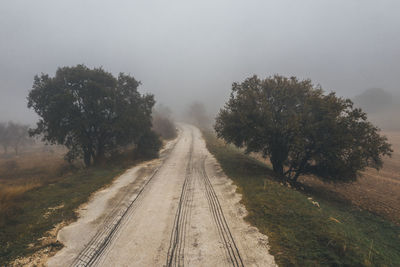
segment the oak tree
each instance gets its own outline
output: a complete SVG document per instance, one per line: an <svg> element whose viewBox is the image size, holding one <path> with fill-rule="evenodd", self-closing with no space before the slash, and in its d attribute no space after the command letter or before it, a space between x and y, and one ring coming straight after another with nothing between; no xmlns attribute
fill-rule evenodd
<svg viewBox="0 0 400 267"><path fill-rule="evenodd" d="M356 179L359 172L367 167L372 167L378 169L383 166L383 156L390 156L392 151L386 137L380 135L380 130L368 121L366 113L360 109L354 107L351 100L339 97L333 93L325 94L320 86L314 86L310 80L299 80L294 77L289 78L277 75L262 80L256 76L246 79L243 83L233 83L230 99L219 113L214 127L219 138L223 138L227 142L246 149L246 152L259 152L271 161L274 171L281 177L292 183L296 182L299 176L305 174L314 174L327 181L350 181Z"/></svg>
<svg viewBox="0 0 400 267"><path fill-rule="evenodd" d="M83 156L84 162L87 166L102 161L106 155L125 145L132 144L137 144L142 136L151 130L151 111L155 103L153 95L141 95L138 91L139 82L129 75L121 73L116 77L100 68L90 69L84 65L59 68L54 77L44 74L35 77L33 87L28 96L28 107L33 108L40 118L36 128L31 130L31 135L42 135L44 141L65 145L69 150L67 157L70 160Z"/></svg>

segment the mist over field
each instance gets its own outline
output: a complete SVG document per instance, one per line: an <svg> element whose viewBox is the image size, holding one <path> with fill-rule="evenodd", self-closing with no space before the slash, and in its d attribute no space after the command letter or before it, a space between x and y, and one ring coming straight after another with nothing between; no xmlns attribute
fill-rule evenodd
<svg viewBox="0 0 400 267"><path fill-rule="evenodd" d="M309 1L208 1L97 1L93 0L79 1L15 1L2 1L0 12L0 121L12 120L24 123L33 123L37 118L33 111L26 109L26 97L32 86L33 76L42 72L54 75L57 67L70 66L83 63L90 67L100 66L114 74L121 72L129 73L142 82L140 91L154 94L157 102L170 107L178 117L193 100L204 102L209 113L214 115L228 98L232 83L256 74L263 78L278 73L282 75L311 79L328 91L336 91L339 95L353 98L371 88L381 88L398 98L399 86L397 77L400 72L400 34L399 1Z"/></svg>
<svg viewBox="0 0 400 267"><path fill-rule="evenodd" d="M374 123L380 127L385 130L400 130L400 119L398 115L400 112L400 92L392 92L385 90L381 88L370 88L357 95L353 99L355 105L363 109L367 113L370 120Z"/></svg>

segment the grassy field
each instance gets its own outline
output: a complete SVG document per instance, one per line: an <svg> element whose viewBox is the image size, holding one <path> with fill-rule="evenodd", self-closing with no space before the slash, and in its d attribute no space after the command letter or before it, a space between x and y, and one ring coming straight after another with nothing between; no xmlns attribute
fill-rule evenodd
<svg viewBox="0 0 400 267"><path fill-rule="evenodd" d="M25 192L52 182L55 180L65 172L69 171L71 168L63 159L64 150L59 147L53 147L52 149L48 149L48 147L38 145L38 146L33 147L18 156L11 153L7 154L0 154L0 225L3 225L7 217L12 217L14 213L17 213L17 201Z"/></svg>
<svg viewBox="0 0 400 267"><path fill-rule="evenodd" d="M246 219L269 237L270 251L275 257L277 263L281 266L400 266L400 227L370 212L362 210L340 197L336 198L332 195L327 198L313 190L298 191L283 185L276 179L269 166L249 156L244 155L241 151L216 139L212 133L204 132L208 149L217 158L226 174L233 180L242 196L242 201L249 213Z"/></svg>
<svg viewBox="0 0 400 267"><path fill-rule="evenodd" d="M335 195L347 200L361 208L382 216L400 225L400 132L395 132L385 132L390 142L393 146L394 152L392 158L386 158L383 169L379 171L372 169L366 170L356 182L350 184L344 185L325 184L314 178L309 176L304 177L301 181L312 190L319 192L326 196Z"/></svg>
<svg viewBox="0 0 400 267"><path fill-rule="evenodd" d="M384 165L382 169L378 171L374 169L368 169L364 171L357 181L345 184L333 184L324 183L315 177L310 175L302 176L299 180L308 190L321 197L326 198L340 198L344 201L347 201L361 209L366 210L383 217L399 225L400 225L400 131L386 131L384 133L388 138L393 147L394 152L391 158L388 157L384 159ZM269 160L263 158L258 154L252 152L251 156L261 161L270 166Z"/></svg>
<svg viewBox="0 0 400 267"><path fill-rule="evenodd" d="M79 166L72 166L65 163L62 156L64 151L59 149L49 150L34 149L18 157L3 156L0 161L0 266L5 266L11 261L18 257L27 256L40 250L46 249L51 252L59 249L60 244L56 243L54 237L52 242L45 241L49 231L62 222L69 222L76 219L75 209L80 205L88 200L90 194L106 185L111 183L113 179L129 167L133 166L142 160L134 156L132 151L118 156L103 166L98 166L84 169Z"/></svg>

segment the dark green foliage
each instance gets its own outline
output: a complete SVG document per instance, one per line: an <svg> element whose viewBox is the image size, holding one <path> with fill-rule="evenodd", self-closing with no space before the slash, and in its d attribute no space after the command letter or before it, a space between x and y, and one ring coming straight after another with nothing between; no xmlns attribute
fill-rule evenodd
<svg viewBox="0 0 400 267"><path fill-rule="evenodd" d="M144 157L148 157L150 158L157 157L160 149L162 145L162 143L159 137L156 133L152 131L149 131L143 135L142 136L139 141L137 147L137 152Z"/></svg>
<svg viewBox="0 0 400 267"><path fill-rule="evenodd" d="M220 112L216 120L215 129L219 137L240 147L245 147L247 152L260 152L271 161L274 171L291 182L295 182L300 174L316 174L321 178L330 181L344 181L355 180L359 171L369 166L378 169L383 165L382 157L391 154L392 150L385 137L379 135L379 129L367 121L367 115L360 109L355 108L350 100L337 97L334 93L325 94L321 88L313 86L310 80L300 81L293 77L289 78L276 75L261 81L256 75L240 84L234 82L230 99Z"/></svg>
<svg viewBox="0 0 400 267"><path fill-rule="evenodd" d="M37 127L31 131L31 135L42 135L44 141L65 145L69 150L66 159L71 160L82 156L87 166L94 163L103 161L105 156L122 146L138 142L142 135L151 129L151 111L155 102L153 95L141 95L137 89L140 83L130 76L120 73L118 78L100 68L90 69L83 65L78 65L74 67L64 67L57 70L56 75L52 78L45 74L35 77L33 87L28 96L28 107L33 108L40 117Z"/></svg>
<svg viewBox="0 0 400 267"><path fill-rule="evenodd" d="M216 157L225 173L233 180L242 196L242 201L248 212L246 219L263 233L267 235L271 253L279 266L391 266L395 267L400 266L400 227L393 224L341 200L323 195L313 195L289 188L280 183L274 172L266 165L244 154L232 146L223 144L211 133L204 133L208 150ZM316 207L311 201L317 201L321 207ZM311 196L312 200L307 199Z"/></svg>

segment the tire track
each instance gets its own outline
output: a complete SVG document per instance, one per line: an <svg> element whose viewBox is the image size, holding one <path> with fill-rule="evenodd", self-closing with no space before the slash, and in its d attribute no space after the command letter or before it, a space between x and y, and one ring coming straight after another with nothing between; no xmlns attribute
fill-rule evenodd
<svg viewBox="0 0 400 267"><path fill-rule="evenodd" d="M201 163L201 167L199 168L200 176L204 183L206 197L216 226L218 230L221 241L223 243L228 257L233 266L242 267L244 265L237 246L234 240L226 220L219 201L217 196L210 181L205 169L205 163L206 157L204 157Z"/></svg>
<svg viewBox="0 0 400 267"><path fill-rule="evenodd" d="M188 216L190 219L190 213L193 200L193 186L194 182L193 171L193 150L194 142L193 131L190 139L192 139L188 156L188 162L186 168L184 184L183 184L180 198L177 210L175 216L174 223L170 239L170 243L167 256L166 266L184 266L184 252L186 231L188 220Z"/></svg>
<svg viewBox="0 0 400 267"><path fill-rule="evenodd" d="M136 195L128 201L128 203L124 205L117 205L117 208L113 211L110 214L105 221L104 227L99 231L96 234L92 239L81 252L74 261L71 266L77 266L81 267L88 266L92 266L102 254L113 238L117 233L124 219L128 219L133 212L139 207L144 197L145 192L147 188L147 185L151 182L158 171L158 167L144 184ZM124 201L123 199L119 204Z"/></svg>
<svg viewBox="0 0 400 267"><path fill-rule="evenodd" d="M122 227L126 221L128 221L134 212L141 204L147 191L150 183L156 175L158 171L164 164L168 160L169 156L166 156L159 167L155 169L149 178L144 183L136 194L135 193L127 200L127 196L133 192L126 192L122 198L110 213L105 220L104 226L100 229L74 260L71 266L78 267L94 266L100 257L101 256ZM171 148L163 152L162 155L169 153L173 150L177 142Z"/></svg>

